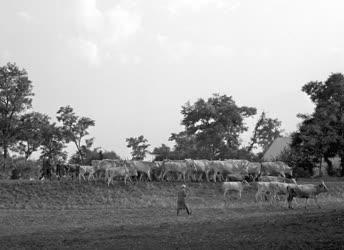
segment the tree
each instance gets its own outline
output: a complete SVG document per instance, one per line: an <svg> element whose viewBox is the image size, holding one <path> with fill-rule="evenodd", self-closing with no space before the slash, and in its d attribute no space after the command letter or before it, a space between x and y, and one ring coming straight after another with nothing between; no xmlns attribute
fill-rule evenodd
<svg viewBox="0 0 344 250"><path fill-rule="evenodd" d="M154 148L153 152L152 152L155 156L155 161L162 161L167 159L171 159L173 157L171 157L172 155L171 148L164 144L163 144L159 147Z"/></svg>
<svg viewBox="0 0 344 250"><path fill-rule="evenodd" d="M180 142L191 144L187 146L196 157L194 158L211 159L216 159L227 158L235 155L240 145L240 134L248 129L244 123L244 119L256 114L256 109L252 107L239 107L232 98L225 95L214 94L214 95L206 100L199 98L192 106L189 101L183 106L181 112L183 116L182 123L184 126L185 130L178 134L172 134L171 139L176 141L176 149L180 148L185 148L185 145L181 145Z"/></svg>
<svg viewBox="0 0 344 250"><path fill-rule="evenodd" d="M247 149L248 152L251 152L256 146L260 146L261 148L264 153L267 149L275 139L281 136L282 130L280 129L281 123L278 119L267 118L265 112L262 112L255 126L251 140L250 144Z"/></svg>
<svg viewBox="0 0 344 250"><path fill-rule="evenodd" d="M146 149L151 145L147 143L148 141L149 140L145 139L143 135L142 135L138 137L131 137L126 139L127 145L127 147L132 149L131 155L133 160L143 160L147 152L150 152Z"/></svg>
<svg viewBox="0 0 344 250"><path fill-rule="evenodd" d="M19 119L19 115L31 108L33 95L31 82L28 78L27 73L25 69L20 69L13 63L8 63L8 64L0 68L0 144L3 150L3 156L6 160L8 153L9 147L15 143L17 139L17 132Z"/></svg>
<svg viewBox="0 0 344 250"><path fill-rule="evenodd" d="M67 106L65 107L60 107L57 113L57 120L62 123L62 129L65 139L67 143L72 142L74 143L76 147L82 163L83 163L84 157L83 151L85 147L88 148L92 147L93 138L85 140L85 144L82 144L83 140L85 136L89 135L88 128L95 125L95 121L87 117L83 117L79 118L74 112L72 106Z"/></svg>
<svg viewBox="0 0 344 250"><path fill-rule="evenodd" d="M44 139L43 136L43 129L49 125L49 120L50 118L46 115L42 114L38 112L31 112L33 113L28 113L21 116L19 122L18 137L19 143L16 145L15 150L24 155L26 160L30 157L30 155L38 149L41 145Z"/></svg>
<svg viewBox="0 0 344 250"><path fill-rule="evenodd" d="M310 115L299 115L303 120L294 142L294 146L298 146L302 150L307 152L319 161L324 157L325 161L329 162L328 157L339 155L341 159L342 174L344 177L344 76L339 73L331 74L328 79L324 82L313 81L308 83L303 86L302 91L307 94L315 105L315 111Z"/></svg>
<svg viewBox="0 0 344 250"><path fill-rule="evenodd" d="M62 128L59 127L54 123L46 125L42 129L42 136L43 140L41 146L41 158L46 158L46 157L54 161L55 162L65 161L67 157L67 153L68 152L64 151L65 146L64 141L64 136Z"/></svg>

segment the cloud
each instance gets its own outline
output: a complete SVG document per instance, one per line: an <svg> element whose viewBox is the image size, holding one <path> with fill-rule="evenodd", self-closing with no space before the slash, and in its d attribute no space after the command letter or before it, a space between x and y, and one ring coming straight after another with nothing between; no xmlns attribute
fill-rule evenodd
<svg viewBox="0 0 344 250"><path fill-rule="evenodd" d="M126 42L137 34L142 27L141 16L136 8L135 4L122 3L118 3L109 8L102 10L97 5L97 0L79 0L77 10L77 27L79 31L78 37L82 37L78 44L81 46L81 51L86 50L85 48L93 49L88 53L84 52L86 59L90 62L96 62L100 63L103 59L108 60L112 58L118 58L120 63L138 63L142 61L140 57L122 53L118 53L121 48L126 46ZM117 52L117 55L113 56L111 55Z"/></svg>
<svg viewBox="0 0 344 250"><path fill-rule="evenodd" d="M103 29L104 21L103 13L97 8L97 1L95 0L79 0L78 4L77 13L77 18L78 24L84 31L92 33L101 31Z"/></svg>
<svg viewBox="0 0 344 250"><path fill-rule="evenodd" d="M160 47L167 55L167 58L171 61L169 62L179 63L183 61L183 59L190 55L193 51L194 46L192 42L188 40L177 41L173 41L168 38L167 36L159 34L156 35L156 40Z"/></svg>
<svg viewBox="0 0 344 250"><path fill-rule="evenodd" d="M26 11L20 11L15 14L18 16L18 17L26 22L28 22L32 21L33 18L32 15L31 15Z"/></svg>
<svg viewBox="0 0 344 250"><path fill-rule="evenodd" d="M141 26L141 17L135 8L135 5L128 5L118 4L108 9L104 10L100 10L97 5L97 0L79 0L77 11L77 22L79 27L84 34L83 35L87 36L92 35L99 40L115 43L129 38L134 35L140 30Z"/></svg>
<svg viewBox="0 0 344 250"><path fill-rule="evenodd" d="M96 43L92 41L81 38L77 38L79 39L74 39L70 40L70 45L73 50L78 52L78 55L90 65L93 66L99 66L101 59L99 53L99 49Z"/></svg>
<svg viewBox="0 0 344 250"><path fill-rule="evenodd" d="M170 62L179 63L181 62L189 56L218 58L220 57L225 58L229 58L233 56L234 52L233 48L220 44L208 44L196 43L192 41L188 40L174 41L176 40L169 39L169 37L161 34L156 34L156 40L160 48L165 52L167 57Z"/></svg>
<svg viewBox="0 0 344 250"><path fill-rule="evenodd" d="M212 7L227 13L234 10L240 6L240 2L237 0L171 0L168 4L167 9L169 10L170 14L175 15L179 14L181 11L186 10L190 10L194 12L198 12L205 9L209 7Z"/></svg>
<svg viewBox="0 0 344 250"><path fill-rule="evenodd" d="M135 11L126 9L121 6L116 7L104 13L107 21L109 41L112 42L117 42L120 40L124 40L136 34L140 30L141 26L141 18L139 14Z"/></svg>

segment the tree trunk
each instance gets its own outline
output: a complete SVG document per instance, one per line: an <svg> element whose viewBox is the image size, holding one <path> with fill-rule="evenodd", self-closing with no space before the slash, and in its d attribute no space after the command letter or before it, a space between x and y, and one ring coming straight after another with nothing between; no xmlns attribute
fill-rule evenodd
<svg viewBox="0 0 344 250"><path fill-rule="evenodd" d="M344 154L342 155L341 156L341 175L343 178L344 174Z"/></svg>
<svg viewBox="0 0 344 250"><path fill-rule="evenodd" d="M327 171L328 175L332 176L334 174L333 169L333 165L331 161L330 161L328 157L324 156L324 159L328 166Z"/></svg>
<svg viewBox="0 0 344 250"><path fill-rule="evenodd" d="M6 168L6 164L8 155L8 146L6 141L4 141L3 144L3 157L4 159L3 166L4 170Z"/></svg>
<svg viewBox="0 0 344 250"><path fill-rule="evenodd" d="M322 177L323 176L322 169L322 158L320 159L319 172L319 177Z"/></svg>

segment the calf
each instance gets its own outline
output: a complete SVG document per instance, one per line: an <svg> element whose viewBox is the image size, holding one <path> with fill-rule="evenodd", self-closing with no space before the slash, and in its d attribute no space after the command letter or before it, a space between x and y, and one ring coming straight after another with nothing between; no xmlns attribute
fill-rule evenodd
<svg viewBox="0 0 344 250"><path fill-rule="evenodd" d="M287 188L288 192L288 196L287 200L289 209L292 209L292 201L294 197L300 198L304 198L306 199L305 204L305 209L307 209L307 202L309 198L313 198L318 207L321 208L317 201L317 195L323 192L328 192L328 188L322 180L322 183L318 184L319 185L311 184L298 185L294 187L289 187Z"/></svg>
<svg viewBox="0 0 344 250"><path fill-rule="evenodd" d="M249 185L247 181L243 180L245 181L239 182L223 182L222 186L224 191L224 198L226 197L226 193L229 191L233 191L238 193L239 200L240 198L241 200L241 195L243 190L246 185Z"/></svg>
<svg viewBox="0 0 344 250"><path fill-rule="evenodd" d="M96 179L94 178L95 168L93 166L89 166L83 165L85 166L80 166L79 176L79 180L80 182L81 178L84 180L86 180L86 179L85 175L88 174L88 177L87 179L89 182L91 178L94 180Z"/></svg>
<svg viewBox="0 0 344 250"><path fill-rule="evenodd" d="M280 195L284 195L288 194L287 188L290 187L295 187L298 185L294 183L287 183L277 182L271 181L273 182L257 182L257 185L258 189L256 195L255 194L256 202L260 199L261 200L262 200L262 196L263 194L267 200L267 195L269 195L273 200L277 200L279 194Z"/></svg>

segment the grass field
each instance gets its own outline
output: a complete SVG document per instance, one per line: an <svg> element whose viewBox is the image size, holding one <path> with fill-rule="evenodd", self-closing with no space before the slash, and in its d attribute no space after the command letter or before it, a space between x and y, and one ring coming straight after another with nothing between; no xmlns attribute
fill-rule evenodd
<svg viewBox="0 0 344 250"><path fill-rule="evenodd" d="M227 196L226 206L222 194L221 183L188 183L189 194L187 200L192 210L192 215L188 216L184 213L177 218L175 207L177 191L182 183L140 183L132 185L125 185L120 182L108 188L104 183L41 182L19 181L0 181L0 247L5 248L30 248L34 249L47 248L86 248L90 249L165 248L207 249L212 248L222 249L235 248L344 248L344 183L340 179L326 180L330 192L319 195L319 203L323 208L319 210L311 201L308 211L303 208L304 200L298 200L294 210L287 210L285 200L274 204L253 202L256 189L254 185L246 189L241 200ZM299 180L303 182L319 182L319 180Z"/></svg>

